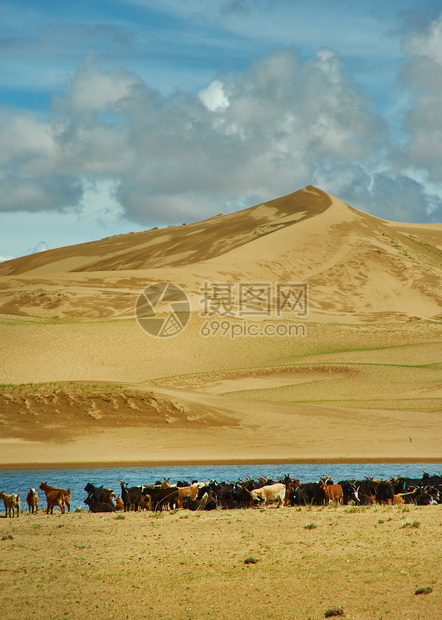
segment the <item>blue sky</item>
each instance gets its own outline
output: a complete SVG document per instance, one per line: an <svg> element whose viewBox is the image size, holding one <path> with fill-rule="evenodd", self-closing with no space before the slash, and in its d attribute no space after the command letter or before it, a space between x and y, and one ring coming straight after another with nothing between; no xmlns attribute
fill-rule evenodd
<svg viewBox="0 0 442 620"><path fill-rule="evenodd" d="M122 233L196 221L251 206L314 184L357 208L387 219L420 222L442 221L442 11L440 2L427 0L363 0L167 0L80 0L76 2L24 0L19 2L0 1L0 260Z"/></svg>

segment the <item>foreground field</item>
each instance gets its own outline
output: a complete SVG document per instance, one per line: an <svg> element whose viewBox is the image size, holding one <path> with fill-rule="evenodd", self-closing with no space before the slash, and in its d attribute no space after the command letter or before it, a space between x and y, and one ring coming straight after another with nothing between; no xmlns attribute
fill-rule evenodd
<svg viewBox="0 0 442 620"><path fill-rule="evenodd" d="M418 507L414 506L357 508L349 507L258 509L190 513L186 511L166 513L90 514L86 513L21 515L19 519L0 519L0 580L2 595L1 617L5 619L41 617L48 619L93 617L99 619L142 617L153 620L276 618L284 620L320 620L329 608L343 606L346 619L435 620L441 618L442 600L441 588L442 570L437 546L440 541L442 518L440 506ZM420 588L432 588L430 593L414 594ZM257 563L244 563L252 556Z"/></svg>

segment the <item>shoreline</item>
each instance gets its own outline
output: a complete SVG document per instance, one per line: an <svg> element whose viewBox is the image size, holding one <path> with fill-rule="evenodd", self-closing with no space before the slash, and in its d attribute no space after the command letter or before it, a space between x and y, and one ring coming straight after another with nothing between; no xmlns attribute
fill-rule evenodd
<svg viewBox="0 0 442 620"><path fill-rule="evenodd" d="M0 471L14 470L51 469L81 469L131 467L156 467L166 466L171 467L225 465L223 466L262 465L286 465L331 464L353 464L376 463L396 464L405 463L442 463L442 457L415 457L411 458L397 457L354 457L352 458L285 458L277 459L273 458L251 459L197 459L141 460L95 461L73 462L66 462L0 463Z"/></svg>

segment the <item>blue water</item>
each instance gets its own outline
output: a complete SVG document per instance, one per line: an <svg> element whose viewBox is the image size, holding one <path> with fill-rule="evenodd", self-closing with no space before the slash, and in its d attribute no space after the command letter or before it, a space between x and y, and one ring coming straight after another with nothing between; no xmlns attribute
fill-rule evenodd
<svg viewBox="0 0 442 620"><path fill-rule="evenodd" d="M60 469L10 470L0 471L0 490L9 493L20 493L22 509L27 509L26 498L29 487L35 487L40 497L40 507L44 509L46 504L43 492L38 489L40 482L46 482L53 486L71 489L71 510L78 508L87 508L83 501L86 497L85 486L87 482L112 488L116 494L120 494L119 480L124 480L131 486L142 484L151 484L158 480L171 477L170 484L180 480L193 480L206 481L212 479L222 481L244 479L248 476L254 479L264 476L276 478L288 474L304 483L317 481L321 476L329 476L336 482L345 479L362 479L364 475L386 480L392 476L399 476L421 478L423 470L430 474L439 474L442 469L442 463L403 463L323 464L273 465L185 466L123 467Z"/></svg>

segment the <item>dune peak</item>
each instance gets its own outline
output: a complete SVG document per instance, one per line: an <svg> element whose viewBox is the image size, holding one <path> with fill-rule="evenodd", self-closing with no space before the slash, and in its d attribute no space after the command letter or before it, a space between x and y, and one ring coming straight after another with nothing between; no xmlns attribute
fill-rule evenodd
<svg viewBox="0 0 442 620"><path fill-rule="evenodd" d="M34 316L89 317L129 317L134 315L134 298L151 282L172 282L184 288L189 295L196 298L203 282L306 282L310 288L310 312L331 317L365 316L382 313L410 316L440 317L442 310L442 227L421 225L417 226L389 222L357 210L317 187L310 185L292 193L231 214L221 215L196 223L110 237L92 242L50 250L0 264L0 313Z"/></svg>

